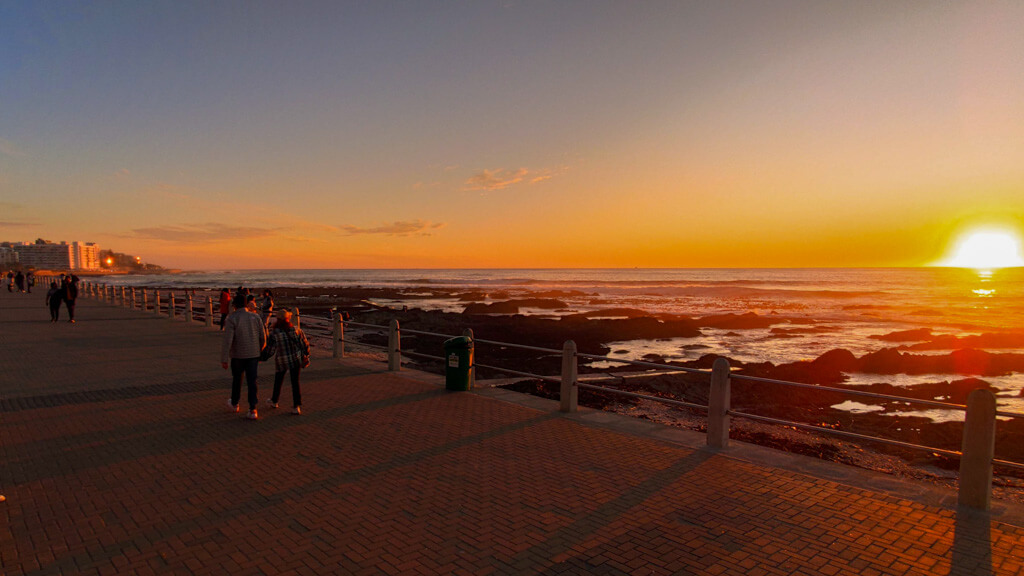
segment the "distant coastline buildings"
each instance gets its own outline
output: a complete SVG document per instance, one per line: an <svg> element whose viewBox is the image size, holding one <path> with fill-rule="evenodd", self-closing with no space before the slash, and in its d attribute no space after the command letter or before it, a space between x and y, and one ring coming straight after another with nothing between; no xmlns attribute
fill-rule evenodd
<svg viewBox="0 0 1024 576"><path fill-rule="evenodd" d="M142 262L140 257L111 250L101 250L95 242L53 242L40 238L33 242L0 242L0 270L23 269L48 270L52 271L71 270L83 272L98 271L102 273L147 272L165 272L164 268L158 265Z"/></svg>
<svg viewBox="0 0 1024 576"><path fill-rule="evenodd" d="M99 246L94 243L73 242L69 243L64 242L54 243L40 239L33 243L21 242L6 242L0 243L0 264L5 268L18 267L42 270L99 270L101 266L101 258Z"/></svg>

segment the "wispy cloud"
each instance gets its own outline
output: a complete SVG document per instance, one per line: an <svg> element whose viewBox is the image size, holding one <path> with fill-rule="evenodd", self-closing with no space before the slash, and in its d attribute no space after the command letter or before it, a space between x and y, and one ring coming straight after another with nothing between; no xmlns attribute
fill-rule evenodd
<svg viewBox="0 0 1024 576"><path fill-rule="evenodd" d="M489 191L500 190L521 182L528 176L529 172L526 168L521 168L517 170L504 169L492 170L485 169L473 175L466 181L464 186L466 190L475 191Z"/></svg>
<svg viewBox="0 0 1024 576"><path fill-rule="evenodd" d="M27 156L25 152L21 150L12 142L2 138L0 138L0 154L11 157L18 158L23 158Z"/></svg>
<svg viewBox="0 0 1024 576"><path fill-rule="evenodd" d="M0 221L0 228L21 228L25 227L36 226L40 224L40 219L33 217L23 217L24 210L24 206L17 203L0 201L0 212L9 219Z"/></svg>
<svg viewBox="0 0 1024 576"><path fill-rule="evenodd" d="M517 169L498 169L494 170L484 169L472 175L464 184L464 189L468 191L493 191L505 189L518 184L533 185L553 178L559 171L550 169L532 170L525 168Z"/></svg>
<svg viewBox="0 0 1024 576"><path fill-rule="evenodd" d="M389 224L375 227L365 228L349 225L341 226L340 229L347 235L362 235L366 234L375 235L404 236L426 236L431 235L431 230L436 230L445 226L445 223L433 223L417 219L412 221L396 222Z"/></svg>
<svg viewBox="0 0 1024 576"><path fill-rule="evenodd" d="M135 229L131 231L130 238L156 240L180 243L198 243L241 240L250 240L277 236L281 229L273 228L243 227L227 225L220 223L207 223L203 224L169 225Z"/></svg>

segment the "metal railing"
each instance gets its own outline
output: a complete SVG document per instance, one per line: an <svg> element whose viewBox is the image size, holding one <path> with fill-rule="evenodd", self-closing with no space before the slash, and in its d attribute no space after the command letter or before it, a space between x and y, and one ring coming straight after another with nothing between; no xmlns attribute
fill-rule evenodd
<svg viewBox="0 0 1024 576"><path fill-rule="evenodd" d="M502 346L562 356L562 372L558 377L474 362L470 370L472 383L477 367L560 384L560 411L570 413L578 410L578 389L583 389L652 401L675 407L701 411L707 414L707 445L720 450L728 446L731 416L866 442L872 442L939 454L960 459L959 504L988 510L991 499L992 471L994 465L1024 470L1024 464L994 458L996 418L1024 418L1024 414L996 409L995 397L989 390L979 389L972 392L966 405L742 375L732 375L727 359L719 358L711 371L643 361L626 360L577 352L575 342L567 341L561 350L474 338L475 343ZM926 446L880 437L738 411L730 408L730 380L756 382L889 401L901 402L948 410L963 411L965 416L961 451ZM608 376L579 378L577 361L581 358L661 370L660 374L683 373L701 375L709 379L709 405L623 390L596 384L612 380ZM396 319L387 326L345 321L333 309L330 318L301 318L294 308L297 323L302 319L333 341L333 358L345 358L345 344L386 351L389 370L400 371L403 356L445 361L445 357L402 350L400 329ZM134 287L129 298L122 287L120 295L110 285L86 285L86 294L114 303L119 297L122 305L135 308L137 300ZM388 331L387 346L344 339L347 326ZM179 310L173 292L168 291L166 307L161 303L160 292L156 290L151 311L174 319ZM450 339L456 336L404 328L406 334ZM183 307L187 322L195 317L192 294L188 293ZM198 314L212 327L212 296L206 296L205 313ZM143 289L139 309L147 312L147 292ZM468 329L461 335L473 337L472 330ZM650 377L656 374L646 372L638 376Z"/></svg>

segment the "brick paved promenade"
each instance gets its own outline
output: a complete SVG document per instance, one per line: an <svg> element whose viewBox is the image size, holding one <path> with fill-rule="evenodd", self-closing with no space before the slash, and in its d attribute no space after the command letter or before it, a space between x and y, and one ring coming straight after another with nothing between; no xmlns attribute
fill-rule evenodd
<svg viewBox="0 0 1024 576"><path fill-rule="evenodd" d="M85 299L79 301L78 324L49 324L42 294L22 295L0 292L0 495L0 560L3 575L82 574L633 574L854 575L905 574L1012 575L1024 572L1024 536L1019 509L1000 504L991 514L961 511L950 505L956 495L840 466L747 446L716 454L699 449L703 437L597 411L561 416L553 403L500 390L454 393L444 391L439 377L414 372L386 373L384 365L358 361L334 362L321 351L304 377L304 415L290 416L287 387L279 411L264 410L256 423L226 410L228 376L219 366L219 332ZM261 398L272 376L264 367Z"/></svg>

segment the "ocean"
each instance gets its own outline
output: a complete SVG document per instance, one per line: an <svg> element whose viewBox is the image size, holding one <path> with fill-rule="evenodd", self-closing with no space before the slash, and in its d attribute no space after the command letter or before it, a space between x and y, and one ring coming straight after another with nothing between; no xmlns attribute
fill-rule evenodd
<svg viewBox="0 0 1024 576"><path fill-rule="evenodd" d="M963 337L989 333L1024 332L1024 267L987 271L953 268L874 268L870 269L527 269L237 270L186 272L170 275L121 275L101 277L95 280L116 285L216 289L243 285L255 288L296 287L380 287L401 289L416 299L380 301L376 303L460 312L467 303L447 294L471 291L487 292L492 300L541 296L555 298L567 304L562 310L522 309L521 313L547 316L625 308L689 316L754 313L780 321L768 329L705 329L699 338L608 342L614 358L639 359L654 353L667 360L691 360L704 354L721 354L740 361L782 363L813 359L830 350L844 348L858 355L913 342L888 342L876 338L893 332L926 328L936 334ZM1024 386L1024 373L982 378L999 389L1000 408L1024 412L1024 399L1017 397ZM850 383L886 382L899 385L957 380L966 376L947 374L904 375L850 374ZM988 350L1001 354L1021 350ZM950 350L934 350L927 353L946 353Z"/></svg>

